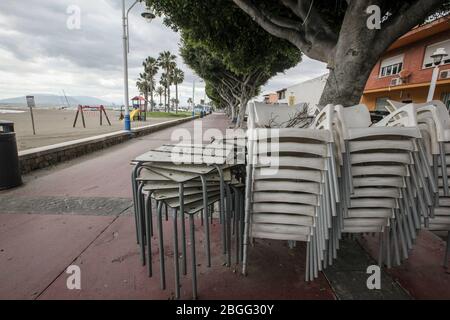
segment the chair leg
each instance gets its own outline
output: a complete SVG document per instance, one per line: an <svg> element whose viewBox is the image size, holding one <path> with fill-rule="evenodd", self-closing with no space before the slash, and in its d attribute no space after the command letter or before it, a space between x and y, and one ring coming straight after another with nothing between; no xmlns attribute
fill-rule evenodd
<svg viewBox="0 0 450 320"><path fill-rule="evenodd" d="M449 191L448 179L447 170L446 158L445 149L444 143L440 142L439 144L440 148L441 164L441 169L443 181L444 190L444 194L446 197L450 196Z"/></svg>
<svg viewBox="0 0 450 320"><path fill-rule="evenodd" d="M138 188L137 181L136 181L138 173L140 166L138 163L133 169L132 171L131 178L132 189L134 206L135 222L136 232L136 240L138 245L139 243L139 239L140 237L139 233L140 225L139 227L138 207L137 188Z"/></svg>
<svg viewBox="0 0 450 320"><path fill-rule="evenodd" d="M181 226L182 248L182 257L181 261L182 265L182 271L183 275L187 275L187 260L186 239L186 225L184 207L184 184L180 182L179 188L180 210Z"/></svg>
<svg viewBox="0 0 450 320"><path fill-rule="evenodd" d="M385 231L386 245L386 264L388 269L390 269L392 267L391 262L391 249L390 232L390 227L387 227Z"/></svg>
<svg viewBox="0 0 450 320"><path fill-rule="evenodd" d="M448 268L448 262L450 254L450 230L447 235L447 240L446 251L444 261L444 267L447 268Z"/></svg>
<svg viewBox="0 0 450 320"><path fill-rule="evenodd" d="M178 213L176 209L174 209L173 212L173 227L174 255L174 261L175 283L175 297L176 299L180 299L180 283L179 262L178 241Z"/></svg>
<svg viewBox="0 0 450 320"><path fill-rule="evenodd" d="M198 296L197 295L197 272L196 259L195 230L194 217L191 213L189 216L190 231L191 251L191 257L192 277L192 281L193 299L196 300Z"/></svg>
<svg viewBox="0 0 450 320"><path fill-rule="evenodd" d="M384 237L384 233L383 231L379 233L379 255L378 264L381 269L383 266L383 257L384 249L383 251L384 243L383 239Z"/></svg>
<svg viewBox="0 0 450 320"><path fill-rule="evenodd" d="M145 231L146 224L145 219L144 197L143 192L144 183L140 183L140 184L137 190L137 205L139 233L139 239L142 265L144 266L146 262L145 249L146 238Z"/></svg>

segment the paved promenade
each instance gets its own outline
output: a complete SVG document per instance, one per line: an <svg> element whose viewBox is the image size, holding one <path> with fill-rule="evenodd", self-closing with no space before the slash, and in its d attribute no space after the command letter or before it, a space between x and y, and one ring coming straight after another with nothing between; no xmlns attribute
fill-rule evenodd
<svg viewBox="0 0 450 320"><path fill-rule="evenodd" d="M131 169L130 160L148 150L170 142L172 132L178 128L193 132L194 122L171 128L44 170L33 173L24 177L25 185L12 191L0 192L0 299L171 299L173 295L173 267L171 241L166 241L167 269L167 288L164 292L159 289L158 248L154 247L154 278L148 278L146 268L141 266L134 230L134 219L132 209L130 175ZM416 291L404 287L415 281L409 279L415 271L426 272L418 265L427 255L426 250L419 250L421 257L411 261L400 270L407 269L408 280L401 280L403 272L383 273L383 291L375 293L366 291L364 268L375 262L354 240L345 245L342 254L342 262L311 284L304 283L305 246L301 245L294 249L288 249L286 243L274 241L258 241L249 251L249 275L243 278L238 267L223 267L224 258L220 255L219 224L215 220L212 230L212 247L213 255L212 268L206 268L202 249L203 239L202 229L198 220L197 229L199 299L287 299L394 298L409 299ZM66 285L67 275L65 271L70 264L81 267L81 290L68 290ZM229 126L223 114L214 114L201 121L204 129L217 128L223 131ZM435 267L433 272L439 272L439 281L447 285L447 290L439 290L440 298L450 298L449 275L440 267ZM191 277L182 277L182 298L191 299ZM430 240L438 247L443 245L438 238L434 237ZM428 292L419 297L433 299L433 292ZM416 284L410 288L420 288L421 284ZM352 259L357 259L358 263L351 263ZM168 231L165 236L172 239Z"/></svg>

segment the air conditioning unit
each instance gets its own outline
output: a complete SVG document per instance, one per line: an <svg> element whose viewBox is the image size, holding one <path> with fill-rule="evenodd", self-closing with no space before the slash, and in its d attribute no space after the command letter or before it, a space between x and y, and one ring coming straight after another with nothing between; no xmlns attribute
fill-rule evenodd
<svg viewBox="0 0 450 320"><path fill-rule="evenodd" d="M439 80L440 79L450 79L450 69L448 70L444 70L440 72Z"/></svg>
<svg viewBox="0 0 450 320"><path fill-rule="evenodd" d="M391 87L396 86L402 85L403 83L402 79L400 78L393 78L390 83L390 85Z"/></svg>

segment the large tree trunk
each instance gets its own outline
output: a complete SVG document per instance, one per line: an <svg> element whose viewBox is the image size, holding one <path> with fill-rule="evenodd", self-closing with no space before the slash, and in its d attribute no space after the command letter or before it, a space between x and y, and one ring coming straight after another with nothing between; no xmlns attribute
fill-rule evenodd
<svg viewBox="0 0 450 320"><path fill-rule="evenodd" d="M233 121L235 119L236 115L235 105L231 104L230 107L230 111L229 115Z"/></svg>
<svg viewBox="0 0 450 320"><path fill-rule="evenodd" d="M376 48L376 44L370 48L359 48L354 51L348 52L341 55L337 55L335 67L329 69L329 76L320 100L319 105L323 107L329 104L348 106L359 104L365 88L368 79L373 68L377 64L378 57L372 53L383 50ZM352 55L357 53L357 56Z"/></svg>
<svg viewBox="0 0 450 320"><path fill-rule="evenodd" d="M323 93L321 97L319 105L323 107L329 104L348 106L359 104L369 77L380 56L387 50L390 44L382 41L377 41L377 30L366 28L366 22L368 17L365 13L367 6L363 1L353 1L349 6L347 13L343 21L338 40L334 50L330 54L328 59L329 77Z"/></svg>
<svg viewBox="0 0 450 320"><path fill-rule="evenodd" d="M249 99L247 96L243 96L240 100L239 111L238 121L236 123L236 128L242 128L244 123L247 107L247 106Z"/></svg>

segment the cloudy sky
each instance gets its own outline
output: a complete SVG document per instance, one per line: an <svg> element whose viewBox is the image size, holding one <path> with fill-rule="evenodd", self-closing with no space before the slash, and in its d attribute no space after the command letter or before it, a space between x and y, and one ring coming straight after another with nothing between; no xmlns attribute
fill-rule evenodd
<svg viewBox="0 0 450 320"><path fill-rule="evenodd" d="M62 89L69 95L93 96L119 104L123 104L123 69L122 46L121 0L0 0L0 99L33 94L62 94ZM139 15L145 8L139 3L131 12L130 21L129 85L131 97L137 94L135 83L141 68L143 59L148 56L157 57L159 52L169 50L174 53L178 53L179 35L163 25L160 19L148 23ZM306 58L297 67L275 77L263 88L263 92L270 92L327 73L324 64ZM187 100L192 94L192 84L194 79L198 79L179 57L178 64L186 73L185 82L179 87L181 104L185 104ZM74 8L80 10L80 29L73 24ZM204 89L202 84L197 84L196 99L204 98ZM127 5L131 5L134 0L126 0Z"/></svg>

